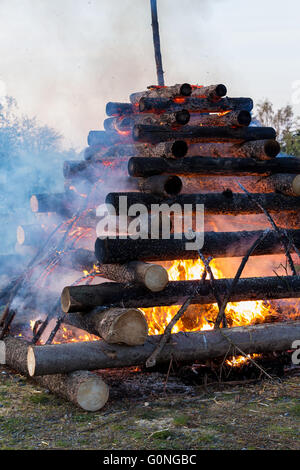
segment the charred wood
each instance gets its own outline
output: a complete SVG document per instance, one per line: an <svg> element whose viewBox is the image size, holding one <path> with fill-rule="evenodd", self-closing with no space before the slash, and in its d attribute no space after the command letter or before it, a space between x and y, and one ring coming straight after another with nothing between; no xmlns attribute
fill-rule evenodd
<svg viewBox="0 0 300 470"><path fill-rule="evenodd" d="M245 110L250 112L253 108L253 101L249 98L223 98L215 102L210 99L204 98L205 99L199 98L188 97L186 98L172 100L160 98L142 98L139 102L139 112L175 112L183 109L184 108L191 112L217 112L232 111Z"/></svg>

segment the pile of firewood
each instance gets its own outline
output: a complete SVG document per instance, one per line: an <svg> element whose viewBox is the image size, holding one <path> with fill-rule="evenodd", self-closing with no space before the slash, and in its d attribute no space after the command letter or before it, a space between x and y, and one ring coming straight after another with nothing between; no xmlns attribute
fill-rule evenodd
<svg viewBox="0 0 300 470"><path fill-rule="evenodd" d="M225 329L227 322L225 311L228 301L294 298L300 297L300 278L297 274L291 254L300 248L300 232L298 228L300 201L300 161L292 158L275 158L281 151L273 128L250 126L253 103L250 98L226 98L227 89L223 84L204 87L183 84L169 87L152 86L146 91L130 95L130 103L108 103L106 109L108 117L104 122L105 131L90 131L83 161L69 161L64 163L65 191L58 194L34 194L31 199L31 207L41 222L30 226L20 226L17 234L19 245L36 247L35 255L25 272L10 289L1 324L0 359L11 367L33 377L41 384L88 410L100 409L108 400L108 388L99 376L87 371L145 364L166 363L174 359L180 362L194 362L239 352L243 354L289 350L294 340L300 338L300 321ZM119 215L120 196L126 196L128 206L140 203L150 209L153 204L204 205L205 213L211 215L265 214L272 230L220 232L206 232L201 252L186 249L187 238L182 234L178 239L174 230L169 239L147 237L133 240L116 231L112 238L96 238L95 251L90 247L91 239L79 247L68 236L78 227L95 237L96 207L105 202ZM28 285L28 272L41 264L41 260L51 267L59 265L90 273L87 284L66 286L61 293L61 306L55 305L56 322L44 345L36 345L49 324L53 312L39 325L35 325L33 341L27 342L8 334L19 312L13 312L13 297ZM190 304L207 304L218 303L219 311L213 331L171 334L172 328ZM283 252L287 258L292 275L239 279L250 255L265 255ZM167 270L157 262L200 258L205 265L204 276L198 281L169 281ZM184 304L162 336L148 336L148 324L141 308ZM235 279L214 279L209 266L211 258L244 257ZM51 344L62 324L81 329L102 339L97 341ZM56 216L53 232L43 226L50 225L43 216L50 213ZM114 281L91 285L90 281L98 278ZM60 226L64 226L63 237L58 237ZM121 192L112 192L117 185ZM85 239L80 232L78 239Z"/></svg>

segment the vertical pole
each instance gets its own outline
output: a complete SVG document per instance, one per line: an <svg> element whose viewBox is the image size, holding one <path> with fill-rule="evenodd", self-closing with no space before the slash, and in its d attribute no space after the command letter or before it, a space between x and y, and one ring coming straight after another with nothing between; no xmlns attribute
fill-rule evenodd
<svg viewBox="0 0 300 470"><path fill-rule="evenodd" d="M164 74L162 65L162 61L160 43L159 26L158 22L157 5L157 0L150 0L151 6L152 21L153 39L155 56L157 75L158 85L160 86L164 86Z"/></svg>

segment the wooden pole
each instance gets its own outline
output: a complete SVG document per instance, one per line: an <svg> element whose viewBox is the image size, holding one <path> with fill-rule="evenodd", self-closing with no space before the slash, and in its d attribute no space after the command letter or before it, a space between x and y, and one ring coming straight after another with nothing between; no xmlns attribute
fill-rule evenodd
<svg viewBox="0 0 300 470"><path fill-rule="evenodd" d="M157 0L150 0L151 6L152 23L153 37L154 48L156 65L158 85L160 86L164 86L164 74L163 70L161 52L160 41L159 28L157 8Z"/></svg>
<svg viewBox="0 0 300 470"><path fill-rule="evenodd" d="M263 324L252 326L237 327L219 330L172 334L171 338L157 358L157 364L168 364L172 357L175 362L192 363L226 355L235 355L237 351L233 344L240 348L247 354L289 350L292 349L292 342L300 338L300 321L279 323ZM77 369L85 369L92 370L133 366L144 364L161 340L161 335L157 336L149 336L144 345L132 347L117 345L110 345L102 341L84 342L50 345L29 348L28 357L28 369L31 376L71 372Z"/></svg>

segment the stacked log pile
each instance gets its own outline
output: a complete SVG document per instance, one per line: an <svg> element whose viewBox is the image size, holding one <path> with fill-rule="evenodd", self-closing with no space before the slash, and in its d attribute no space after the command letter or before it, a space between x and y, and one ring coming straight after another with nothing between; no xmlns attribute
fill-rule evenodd
<svg viewBox="0 0 300 470"><path fill-rule="evenodd" d="M152 211L154 205L165 205L162 217L172 221L168 207L175 205L180 208L190 205L192 218L198 205L204 205L205 214L218 215L259 214L262 208L280 219L280 227L290 228L293 218L293 229L284 233L291 242L289 251L297 253L300 248L300 233L298 219L300 204L300 161L292 158L275 158L281 150L273 128L251 126L252 99L248 98L227 98L224 84L202 87L181 84L170 87L150 87L145 92L131 94L129 103L108 103L106 107L107 118L104 123L104 129L89 132L87 148L82 161L67 161L64 165L65 191L57 194L34 194L31 199L31 208L40 218L45 214L56 214L60 224L68 224L63 240L77 227L90 234L95 241L95 252L88 242L77 247L72 240L67 248L59 242L56 248L57 264L79 271L88 271L92 280L103 279L110 281L94 285L72 285L64 288L61 297L62 312L45 345L32 346L9 337L3 339L7 364L33 376L44 376L41 383L87 409L99 409L106 402L108 395L106 387L87 372L95 369L144 364L160 342L159 336L148 337L148 326L142 308L183 304L188 296L191 304L216 304L216 290L224 299L230 290L232 279L219 279L212 286L211 281L169 281L167 269L157 263L181 259L198 259L199 251L187 248L188 238L173 227L169 240L162 237L161 228L154 238L149 227L157 215ZM274 230L265 234L260 231L206 232L201 253L206 257L245 257L256 239L262 240L255 249L254 256L288 252L279 233ZM255 326L227 329L226 334L246 353L288 349L299 334L299 323L292 324ZM158 362L168 362L171 356L183 361L196 361L228 353L228 340L224 339L221 332L172 335L171 343L160 352ZM300 276L244 278L239 280L238 287L229 298L233 301L300 297ZM51 344L62 322L96 336L100 340L86 343ZM113 229L112 237L96 237L97 207L105 202L112 217L116 215L123 222ZM29 226L19 226L17 235L19 245L43 246L48 235L39 223ZM150 214L142 216L126 213L125 219L119 203L125 196L128 206L143 204ZM99 399L89 405L88 390L94 390ZM133 228L139 227L143 236L137 239L131 236ZM252 199L237 186L237 178L251 194ZM14 349L21 351L22 365L15 360Z"/></svg>

